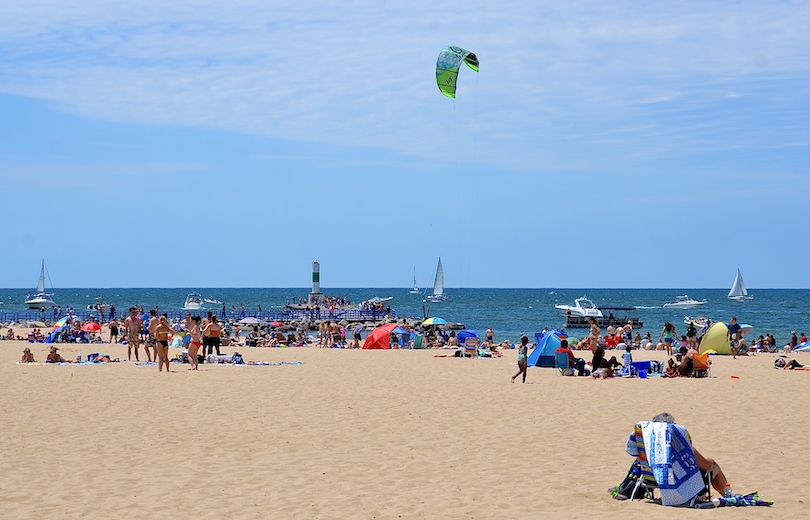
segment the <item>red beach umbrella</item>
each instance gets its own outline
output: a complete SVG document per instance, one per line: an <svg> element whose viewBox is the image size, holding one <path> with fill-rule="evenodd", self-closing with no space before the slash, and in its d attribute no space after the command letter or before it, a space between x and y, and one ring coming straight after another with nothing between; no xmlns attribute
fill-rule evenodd
<svg viewBox="0 0 810 520"><path fill-rule="evenodd" d="M378 327L371 331L365 341L362 348L365 349L390 349L390 335L393 329L394 329L398 326L395 322Z"/></svg>
<svg viewBox="0 0 810 520"><path fill-rule="evenodd" d="M277 321L272 321L274 322L269 323L269 326L274 327L279 327L285 325L281 322Z"/></svg>
<svg viewBox="0 0 810 520"><path fill-rule="evenodd" d="M99 323L95 322L88 322L83 325L82 328L83 331L93 332L97 332L101 330L101 326Z"/></svg>

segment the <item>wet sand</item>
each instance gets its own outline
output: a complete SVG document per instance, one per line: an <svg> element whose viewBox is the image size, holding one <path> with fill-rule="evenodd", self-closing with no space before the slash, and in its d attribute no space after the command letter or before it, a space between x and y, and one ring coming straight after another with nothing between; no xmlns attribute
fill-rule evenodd
<svg viewBox="0 0 810 520"><path fill-rule="evenodd" d="M201 365L199 372L190 372L187 365L172 364L173 374L128 362L94 366L24 366L15 364L24 346L31 346L37 360L44 360L48 345L0 341L0 377L4 381L0 494L1 516L12 518L458 518L662 518L733 517L806 518L810 513L805 439L810 428L810 415L804 402L810 388L810 373L773 370L773 354L740 359L715 356L711 380L617 379L604 381L555 375L552 369L531 368L527 384L509 383L516 370L514 350L499 359L434 358L436 351L381 351L239 348L245 359L304 362L298 366L239 367ZM605 490L621 481L631 462L623 447L634 423L667 410L691 431L696 447L719 462L737 493L759 490L764 498L777 501L773 509L674 510L646 502L617 502ZM125 346L68 346L61 351L66 359L99 351L126 358ZM634 357L664 359L663 354L641 352ZM796 354L801 363L810 363L810 355Z"/></svg>

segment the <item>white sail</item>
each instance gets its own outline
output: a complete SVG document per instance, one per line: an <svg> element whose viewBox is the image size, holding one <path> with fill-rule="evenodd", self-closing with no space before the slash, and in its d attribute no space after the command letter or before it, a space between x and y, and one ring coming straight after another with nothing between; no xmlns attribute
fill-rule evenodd
<svg viewBox="0 0 810 520"><path fill-rule="evenodd" d="M37 293L44 293L45 291L45 268L44 261L43 259L42 264L40 277L39 279L36 290Z"/></svg>
<svg viewBox="0 0 810 520"><path fill-rule="evenodd" d="M433 294L434 297L439 297L443 295L444 291L444 276L442 263L440 257L439 259L435 279L434 281Z"/></svg>
<svg viewBox="0 0 810 520"><path fill-rule="evenodd" d="M741 300L750 299L752 298L748 293L740 270L738 269L733 283L729 293L728 294L729 299Z"/></svg>
<svg viewBox="0 0 810 520"><path fill-rule="evenodd" d="M413 278L413 289L409 292L412 294L419 294L419 290L415 274L415 269L414 267Z"/></svg>

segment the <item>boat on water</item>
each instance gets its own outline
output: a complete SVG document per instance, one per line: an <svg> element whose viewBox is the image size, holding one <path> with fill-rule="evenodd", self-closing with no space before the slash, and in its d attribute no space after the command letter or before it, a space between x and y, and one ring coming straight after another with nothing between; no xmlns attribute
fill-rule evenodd
<svg viewBox="0 0 810 520"><path fill-rule="evenodd" d="M203 301L202 297L199 293L193 292L187 296L183 308L185 310L199 310L203 308Z"/></svg>
<svg viewBox="0 0 810 520"><path fill-rule="evenodd" d="M595 305L591 300L583 296L583 297L575 299L574 306L558 304L554 306L560 313L566 316L579 317L591 317L600 318L604 315Z"/></svg>
<svg viewBox="0 0 810 520"><path fill-rule="evenodd" d="M695 308L699 307L707 303L706 300L700 301L695 300L691 298L687 295L677 296L675 301L666 303L662 305L662 308L678 308L682 309Z"/></svg>
<svg viewBox="0 0 810 520"><path fill-rule="evenodd" d="M738 267L735 278L729 293L728 294L728 300L741 301L753 300L753 296L749 295L739 268Z"/></svg>
<svg viewBox="0 0 810 520"><path fill-rule="evenodd" d="M217 305L222 305L223 302L219 301L220 300L205 298L204 301L206 303Z"/></svg>
<svg viewBox="0 0 810 520"><path fill-rule="evenodd" d="M417 283L415 273L415 268L414 266L413 277L413 287L411 291L408 292L411 294L420 294L420 292Z"/></svg>
<svg viewBox="0 0 810 520"><path fill-rule="evenodd" d="M374 304L387 302L392 300L394 298L392 297L388 297L382 298L378 297L374 297L364 301L363 303L369 303Z"/></svg>
<svg viewBox="0 0 810 520"><path fill-rule="evenodd" d="M87 305L87 310L97 310L97 312L100 308L107 308L109 307L104 300L103 296L100 295L95 298L95 303Z"/></svg>
<svg viewBox="0 0 810 520"><path fill-rule="evenodd" d="M444 293L444 276L441 258L439 257L432 294L425 297L424 301L429 302L440 302L448 300L449 296Z"/></svg>
<svg viewBox="0 0 810 520"><path fill-rule="evenodd" d="M701 328L709 321L709 317L703 316L692 317L688 315L684 319L684 324L688 326L690 323L694 323L695 327Z"/></svg>
<svg viewBox="0 0 810 520"><path fill-rule="evenodd" d="M43 306L48 307L56 305L52 298L54 294L45 292L45 287L46 267L43 258L41 267L41 271L38 283L35 292L29 294L26 299L25 304L31 309L41 309ZM49 274L48 279L50 283Z"/></svg>

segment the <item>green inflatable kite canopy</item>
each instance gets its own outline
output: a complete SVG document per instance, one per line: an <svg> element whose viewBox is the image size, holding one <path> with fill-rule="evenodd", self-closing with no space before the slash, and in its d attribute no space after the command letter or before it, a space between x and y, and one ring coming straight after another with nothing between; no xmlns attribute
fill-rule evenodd
<svg viewBox="0 0 810 520"><path fill-rule="evenodd" d="M462 48L454 46L448 46L443 49L438 56L436 68L436 77L437 85L442 94L451 98L456 98L456 84L460 66L462 62L466 63L468 67L477 72L479 71L479 62L477 56L473 53Z"/></svg>

